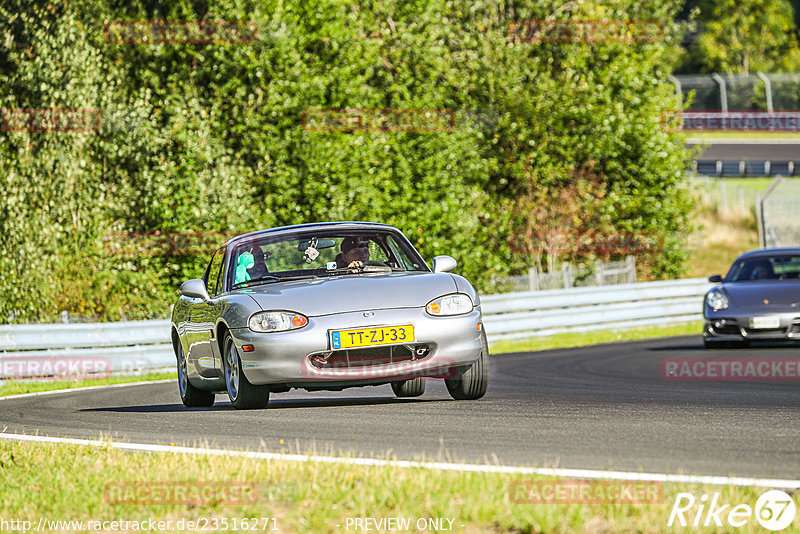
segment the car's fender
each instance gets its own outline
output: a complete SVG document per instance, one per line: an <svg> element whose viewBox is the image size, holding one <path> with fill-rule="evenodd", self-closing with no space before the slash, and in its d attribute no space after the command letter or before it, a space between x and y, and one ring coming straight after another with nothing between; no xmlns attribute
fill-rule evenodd
<svg viewBox="0 0 800 534"><path fill-rule="evenodd" d="M450 273L454 280L458 292L466 294L471 298L473 302L476 307L480 306L480 299L477 293L467 279L459 275L454 274Z"/></svg>

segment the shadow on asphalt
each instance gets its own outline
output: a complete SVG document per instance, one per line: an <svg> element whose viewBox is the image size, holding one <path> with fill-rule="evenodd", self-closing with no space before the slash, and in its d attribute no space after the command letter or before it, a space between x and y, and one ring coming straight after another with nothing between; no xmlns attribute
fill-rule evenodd
<svg viewBox="0 0 800 534"><path fill-rule="evenodd" d="M666 347L661 346L649 347L644 348L647 351L653 351L658 352L665 351L669 352L676 351L702 351L704 348L701 342L700 344L674 345Z"/></svg>
<svg viewBox="0 0 800 534"><path fill-rule="evenodd" d="M800 343L793 341L786 342L784 341L766 341L762 342L755 342L748 345L739 347L723 346L706 349L702 344L694 344L648 347L644 350L651 351L660 352L664 351L668 352L675 351L697 351L709 354L709 355L717 353L721 350L726 350L735 352L739 351L754 350L777 349L795 349L800 347Z"/></svg>
<svg viewBox="0 0 800 534"><path fill-rule="evenodd" d="M364 398L326 398L310 400L302 399L270 399L267 410L295 408L306 408L354 406L364 406L408 403L447 402L451 399L436 399L414 398L404 399L391 397L381 398L366 397ZM86 412L148 413L161 412L202 411L229 411L234 409L228 401L218 402L210 408L188 408L179 403L171 404L166 404L88 408L79 411Z"/></svg>

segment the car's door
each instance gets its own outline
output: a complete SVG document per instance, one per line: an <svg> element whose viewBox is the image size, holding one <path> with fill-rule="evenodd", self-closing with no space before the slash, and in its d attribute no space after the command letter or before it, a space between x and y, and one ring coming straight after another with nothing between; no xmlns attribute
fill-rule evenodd
<svg viewBox="0 0 800 534"><path fill-rule="evenodd" d="M190 340L189 347L188 364L193 367L200 376L212 378L217 376L216 370L217 366L211 344L214 337L214 329L215 319L214 314L215 306L198 299L192 299L189 305L188 329L192 333L186 337ZM213 255L205 274L204 279L209 295L213 300L217 292L218 283L224 260L224 248L220 248Z"/></svg>

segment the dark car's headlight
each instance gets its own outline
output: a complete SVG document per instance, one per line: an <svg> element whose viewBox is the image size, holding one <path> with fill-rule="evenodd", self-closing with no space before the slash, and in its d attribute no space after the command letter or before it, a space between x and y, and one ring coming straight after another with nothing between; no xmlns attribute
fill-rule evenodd
<svg viewBox="0 0 800 534"><path fill-rule="evenodd" d="M301 328L308 324L308 319L303 315L291 312L283 311L266 311L256 313L251 316L248 322L248 327L255 332L278 332L291 330Z"/></svg>
<svg viewBox="0 0 800 534"><path fill-rule="evenodd" d="M429 302L426 306L426 311L430 314L436 316L446 316L463 314L472 311L474 305L469 295L457 293L440 297Z"/></svg>
<svg viewBox="0 0 800 534"><path fill-rule="evenodd" d="M710 291L706 296L706 302L709 307L715 311L718 311L722 309L727 309L729 302L728 298L722 290L716 289Z"/></svg>

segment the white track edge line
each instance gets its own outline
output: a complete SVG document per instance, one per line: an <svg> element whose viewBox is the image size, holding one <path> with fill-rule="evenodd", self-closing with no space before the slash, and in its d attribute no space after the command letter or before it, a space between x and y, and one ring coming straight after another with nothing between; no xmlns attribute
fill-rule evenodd
<svg viewBox="0 0 800 534"><path fill-rule="evenodd" d="M163 452L186 454L203 454L217 456L230 456L269 460L357 465L364 466L381 466L471 472L541 475L587 479L633 480L638 481L717 485L752 486L780 489L800 489L800 480L696 475L669 475L671 474L560 468L541 468L495 465L463 464L439 462L427 462L404 460L390 460L370 458L349 458L325 456L200 448L137 443L127 443L71 438L64 438L0 432L0 439L46 443L64 443L78 445L113 448L132 451Z"/></svg>
<svg viewBox="0 0 800 534"><path fill-rule="evenodd" d="M6 396L0 397L0 401L39 396L75 392L123 387L134 386L138 385L174 382L177 379L171 378L173 379L163 379L148 381L129 382L123 383L92 386L79 386L79 387L45 391L19 394L14 394Z"/></svg>

